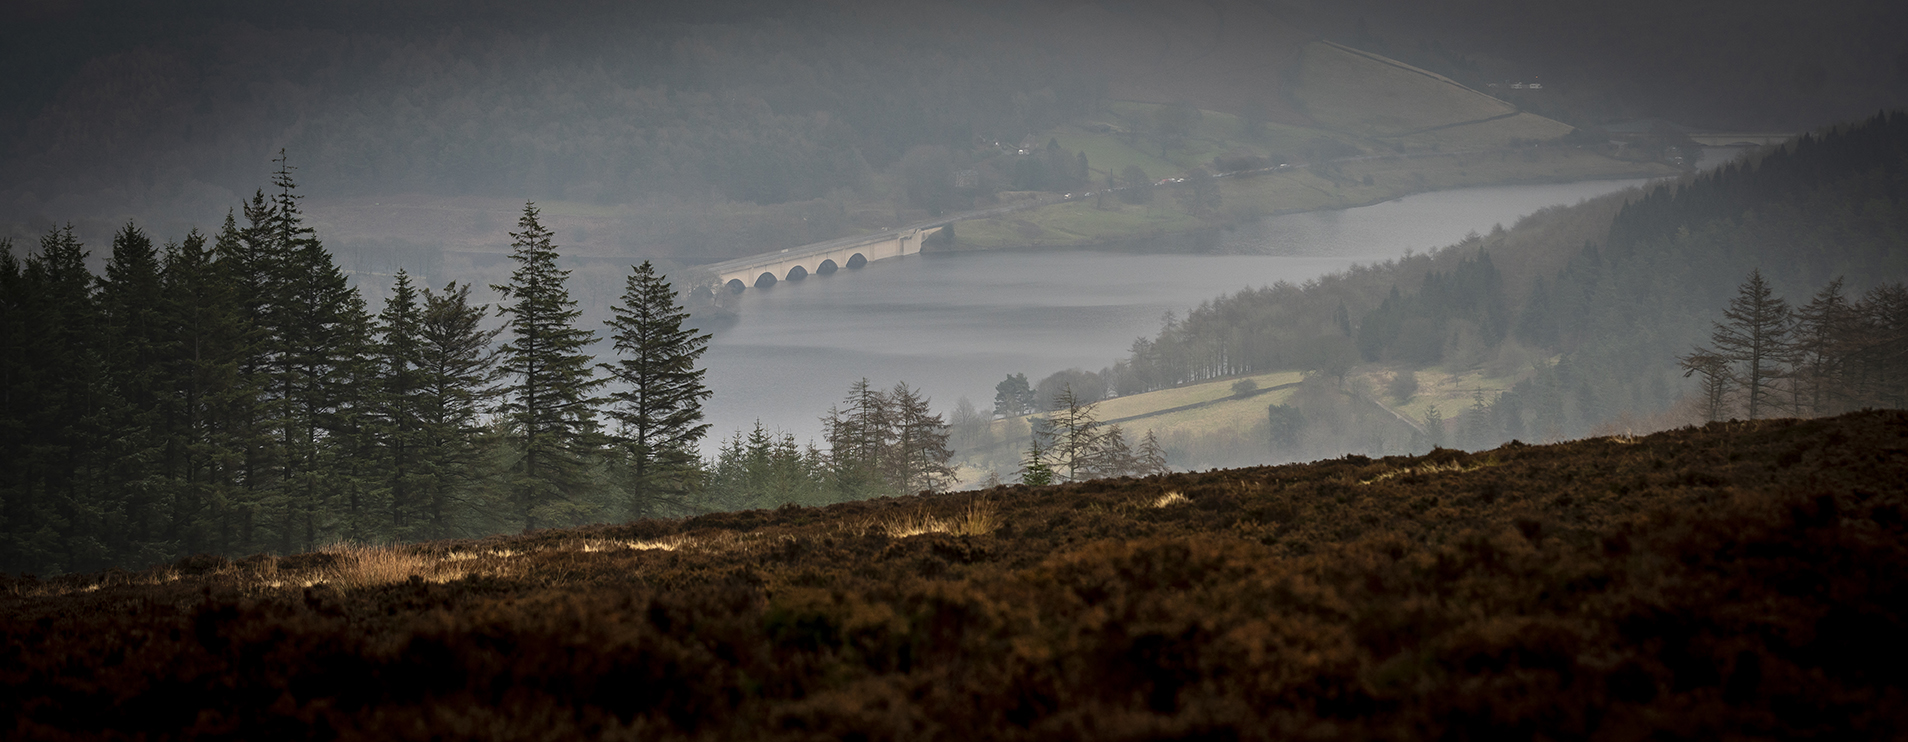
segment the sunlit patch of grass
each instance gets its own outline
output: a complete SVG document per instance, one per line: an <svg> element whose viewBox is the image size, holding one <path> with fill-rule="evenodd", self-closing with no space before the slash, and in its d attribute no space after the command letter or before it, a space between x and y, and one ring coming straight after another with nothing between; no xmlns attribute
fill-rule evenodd
<svg viewBox="0 0 1908 742"><path fill-rule="evenodd" d="M1181 493L1176 491L1171 491L1165 493L1157 498L1152 503L1152 507L1157 508L1164 508L1177 505L1190 503L1190 499Z"/></svg>
<svg viewBox="0 0 1908 742"><path fill-rule="evenodd" d="M1000 525L998 505L990 499L976 497L960 510L949 517L936 516L923 507L914 511L879 520L864 521L856 525L856 533L863 534L872 528L896 539L932 533L946 533L957 536L981 536L994 532Z"/></svg>
<svg viewBox="0 0 1908 742"><path fill-rule="evenodd" d="M1414 467L1389 470L1367 480L1362 480L1360 484L1369 485L1400 476L1423 475L1442 473L1463 473L1496 466L1500 463L1493 458L1488 458L1482 461L1468 464L1456 461L1440 463L1435 462Z"/></svg>
<svg viewBox="0 0 1908 742"><path fill-rule="evenodd" d="M37 584L15 582L6 591L16 598L33 598L95 592L105 588L120 587L149 587L177 582L180 578L177 569L170 565L163 565L141 573L109 572L101 576L98 580L81 584L59 580Z"/></svg>

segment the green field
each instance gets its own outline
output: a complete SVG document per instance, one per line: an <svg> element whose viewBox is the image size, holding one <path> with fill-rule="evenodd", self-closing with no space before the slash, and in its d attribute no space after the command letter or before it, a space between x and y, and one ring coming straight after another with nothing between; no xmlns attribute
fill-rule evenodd
<svg viewBox="0 0 1908 742"><path fill-rule="evenodd" d="M1439 75L1398 63L1349 50L1327 42L1316 42L1303 48L1298 84L1291 94L1310 116L1326 128L1365 137L1395 137L1429 128L1478 121L1517 113L1513 105L1465 87ZM1570 126L1551 121L1554 132L1542 138L1553 138L1568 133Z"/></svg>
<svg viewBox="0 0 1908 742"><path fill-rule="evenodd" d="M1098 420L1120 426L1129 442L1135 442L1149 430L1163 439L1178 433L1202 434L1228 430L1244 432L1264 421L1268 405L1282 403L1290 396L1291 388L1278 389L1299 382L1303 375L1296 371L1283 371L1189 385L1105 400L1095 406L1095 416ZM992 421L988 437L995 443L968 455L997 456L1003 451L1018 452L1027 448L1029 417ZM1232 387L1244 380L1253 381L1260 391L1244 397L1236 396ZM964 475L981 471L971 468L962 471Z"/></svg>

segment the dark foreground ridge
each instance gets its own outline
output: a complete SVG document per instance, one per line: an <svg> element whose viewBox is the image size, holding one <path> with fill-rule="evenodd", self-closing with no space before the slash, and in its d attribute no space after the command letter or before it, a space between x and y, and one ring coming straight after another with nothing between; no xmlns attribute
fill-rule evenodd
<svg viewBox="0 0 1908 742"><path fill-rule="evenodd" d="M155 570L8 581L0 595L0 706L10 739L146 738L853 739L1285 739L1900 737L1908 732L1904 512L1908 471L1908 412L1865 412L1832 419L1717 424L1654 435L1371 460L1360 456L1308 464L704 516L492 539L239 560L197 557Z"/></svg>

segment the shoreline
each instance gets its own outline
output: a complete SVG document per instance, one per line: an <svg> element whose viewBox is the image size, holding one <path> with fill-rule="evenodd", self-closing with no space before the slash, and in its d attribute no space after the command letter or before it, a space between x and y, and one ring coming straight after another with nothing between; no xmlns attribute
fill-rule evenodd
<svg viewBox="0 0 1908 742"><path fill-rule="evenodd" d="M954 246L924 248L920 254L925 257L997 252L1084 251L1109 251L1142 254L1199 254L1213 252L1201 247L1221 233L1234 230L1249 222L1226 220L1207 224L1196 229L1164 231L1136 234L1116 238L1071 242L1045 242L971 247L961 245L959 224L993 218L981 217L973 219L956 221L956 235ZM1380 198L1319 208L1298 208L1275 210L1259 213L1253 221L1298 214L1346 211L1397 201L1420 195L1478 188L1599 182L1640 179L1648 181L1679 176L1654 170L1640 170L1633 173L1591 177L1545 176L1514 179L1446 188L1410 190ZM1159 246L1176 243L1182 247L1141 247L1142 244ZM1056 206L1071 202L1061 202L1044 206Z"/></svg>

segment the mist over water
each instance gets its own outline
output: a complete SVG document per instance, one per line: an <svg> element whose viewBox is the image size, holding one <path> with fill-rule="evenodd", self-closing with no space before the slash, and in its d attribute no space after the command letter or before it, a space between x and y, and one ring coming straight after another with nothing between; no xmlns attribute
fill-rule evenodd
<svg viewBox="0 0 1908 742"><path fill-rule="evenodd" d="M704 407L711 429L703 449L712 454L719 441L756 424L821 442L820 416L845 396L850 383L864 377L881 389L902 381L931 395L936 411L950 411L961 395L990 412L996 384L1010 373L1026 373L1031 383L1071 366L1096 371L1123 357L1136 337L1156 335L1164 312L1183 313L1215 296L1284 281L1295 283L1350 267L1454 243L1473 230L1482 233L1546 206L1571 203L1643 183L1639 179L1477 188L1428 193L1360 208L1276 216L1223 234L1223 253L1212 255L1152 254L1080 250L973 253L903 258L742 294L738 322L716 333L704 361L714 396Z"/></svg>

